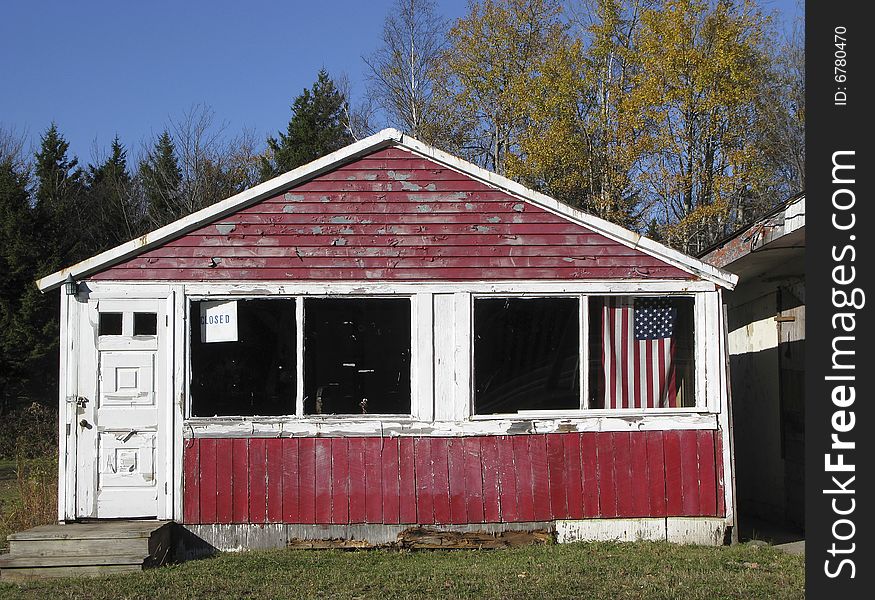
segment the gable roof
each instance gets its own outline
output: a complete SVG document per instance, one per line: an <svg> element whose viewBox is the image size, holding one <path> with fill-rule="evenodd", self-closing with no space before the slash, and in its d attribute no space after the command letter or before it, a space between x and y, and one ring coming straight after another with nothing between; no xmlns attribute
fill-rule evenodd
<svg viewBox="0 0 875 600"><path fill-rule="evenodd" d="M371 136L180 219L156 230L40 279L36 283L40 290L46 291L60 286L69 274L77 281L181 236L204 225L259 202L279 192L293 187L363 156L391 146L402 148L462 173L487 185L498 189L590 229L599 234L665 262L695 276L732 290L737 281L737 276L722 270L612 223L569 206L541 193L529 189L516 182L420 142L394 129L385 129Z"/></svg>

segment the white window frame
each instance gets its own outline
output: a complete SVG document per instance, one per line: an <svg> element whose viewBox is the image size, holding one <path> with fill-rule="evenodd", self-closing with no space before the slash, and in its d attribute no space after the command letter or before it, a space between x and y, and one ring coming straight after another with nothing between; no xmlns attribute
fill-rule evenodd
<svg viewBox="0 0 875 600"><path fill-rule="evenodd" d="M724 364L719 352L720 329L709 330L720 325L720 290L715 284L705 281L651 280L567 281L413 282L178 282L180 315L176 363L179 374L189 374L188 339L189 300L333 297L409 297L411 304L411 415L291 415L280 417L184 417L183 437L216 436L383 435L498 435L521 431L547 433L570 427L578 431L658 430L684 428L715 428L723 407ZM694 297L696 360L696 407L652 409L583 409L532 414L473 415L473 298L479 296L626 296L658 296L677 295ZM182 412L189 416L188 380L176 384ZM115 282L132 288L143 284L135 282Z"/></svg>
<svg viewBox="0 0 875 600"><path fill-rule="evenodd" d="M243 421L319 420L319 421L340 419L347 420L412 420L418 416L414 400L416 395L418 350L421 345L417 343L417 299L415 295L368 295L362 294L348 295L326 294L302 295L231 295L219 293L215 294L197 294L187 295L185 299L185 315L191 315L192 303L206 301L293 300L296 324L294 341L295 353L296 382L294 403L295 413L280 415L240 415L196 416L192 414L190 384L192 379L191 346L192 335L195 324L186 317L185 358L186 371L185 394L185 419L192 422ZM304 413L304 383L305 367L304 356L306 351L305 332L305 299L351 299L406 299L410 304L411 333L410 340L410 375L411 409L410 413L338 414L315 415Z"/></svg>
<svg viewBox="0 0 875 600"><path fill-rule="evenodd" d="M470 361L470 406L469 419L476 420L549 418L578 418L594 416L616 416L665 414L663 415L720 412L708 406L707 385L709 379L706 372L709 364L707 346L703 345L703 335L701 331L707 326L704 294L685 291L629 292L594 291L587 293L511 293L471 294L472 310ZM555 410L521 410L513 413L475 414L474 354L473 339L474 334L473 303L480 299L521 298L538 298L543 299L577 297L579 314L580 408ZM589 337L589 299L594 297L658 298L663 297L680 297L693 299L693 329L695 405L687 407L665 408L628 408L598 409L589 407L589 370L590 366Z"/></svg>

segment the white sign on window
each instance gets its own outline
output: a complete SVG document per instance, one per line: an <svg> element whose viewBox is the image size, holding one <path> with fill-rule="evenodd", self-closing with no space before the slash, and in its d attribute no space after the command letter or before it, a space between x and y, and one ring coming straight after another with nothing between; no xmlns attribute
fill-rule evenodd
<svg viewBox="0 0 875 600"><path fill-rule="evenodd" d="M200 321L201 343L234 341L238 341L237 301L206 301L200 303Z"/></svg>

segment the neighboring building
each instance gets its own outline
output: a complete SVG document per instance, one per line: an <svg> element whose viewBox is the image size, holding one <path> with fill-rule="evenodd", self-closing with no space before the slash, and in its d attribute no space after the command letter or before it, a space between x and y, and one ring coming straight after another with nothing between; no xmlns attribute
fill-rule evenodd
<svg viewBox="0 0 875 600"><path fill-rule="evenodd" d="M742 522L751 517L801 529L804 525L804 353L805 331L805 196L798 194L753 224L740 230L704 253L703 260L739 275L737 288L727 295L731 384L734 427L738 511Z"/></svg>
<svg viewBox="0 0 875 600"><path fill-rule="evenodd" d="M640 538L723 543L735 520L722 310L722 291L733 287L737 277L397 133L387 130L37 282L43 291L61 288L59 520L152 517L174 520L216 548L282 545L294 538L342 538L386 543L416 524L465 531L548 529L564 539Z"/></svg>

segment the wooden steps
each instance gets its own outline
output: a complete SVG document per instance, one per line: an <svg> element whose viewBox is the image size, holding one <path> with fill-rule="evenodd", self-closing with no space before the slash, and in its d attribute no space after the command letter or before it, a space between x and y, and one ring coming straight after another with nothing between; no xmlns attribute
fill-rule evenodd
<svg viewBox="0 0 875 600"><path fill-rule="evenodd" d="M41 526L9 536L10 553L0 556L0 579L11 581L36 578L104 575L114 573L137 571L166 562L171 552L172 522L151 520L147 521L105 521Z"/></svg>

